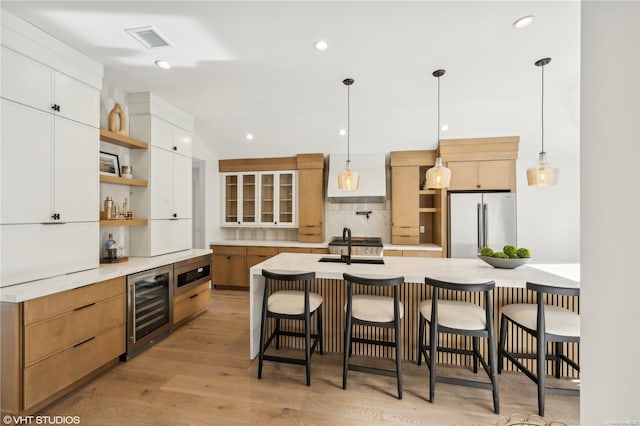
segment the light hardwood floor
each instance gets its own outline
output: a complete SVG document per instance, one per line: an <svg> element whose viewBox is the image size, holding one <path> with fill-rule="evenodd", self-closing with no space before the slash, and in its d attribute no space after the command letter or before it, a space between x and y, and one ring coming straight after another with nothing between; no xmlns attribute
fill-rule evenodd
<svg viewBox="0 0 640 426"><path fill-rule="evenodd" d="M304 366L265 362L262 381L257 379L257 361L248 360L249 347L248 292L213 290L209 310L131 361L119 365L43 410L40 415L80 416L81 425L290 425L380 425L401 424L424 425L493 425L502 417L518 413L529 415L537 411L536 388L522 373L503 373L500 377L501 416L493 413L491 391L437 383L434 404L428 402L428 369L411 362L404 362L404 400L397 400L395 379L350 371L347 391L342 389L341 354L315 354L312 359L311 387L305 386ZM579 401L577 397L552 395L547 397L545 419L579 424ZM473 375L465 369L442 367L441 371L460 376Z"/></svg>

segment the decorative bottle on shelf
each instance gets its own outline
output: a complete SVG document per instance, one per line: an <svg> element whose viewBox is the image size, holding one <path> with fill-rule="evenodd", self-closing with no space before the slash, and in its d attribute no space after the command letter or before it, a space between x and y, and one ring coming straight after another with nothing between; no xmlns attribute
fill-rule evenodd
<svg viewBox="0 0 640 426"><path fill-rule="evenodd" d="M108 233L108 238L105 243L106 254L106 258L109 259L116 259L117 257L117 245L114 239L113 238L112 233Z"/></svg>
<svg viewBox="0 0 640 426"><path fill-rule="evenodd" d="M114 204L112 198L113 197L107 196L104 202L104 205L105 219L110 220L110 219L114 219L113 214L113 206Z"/></svg>

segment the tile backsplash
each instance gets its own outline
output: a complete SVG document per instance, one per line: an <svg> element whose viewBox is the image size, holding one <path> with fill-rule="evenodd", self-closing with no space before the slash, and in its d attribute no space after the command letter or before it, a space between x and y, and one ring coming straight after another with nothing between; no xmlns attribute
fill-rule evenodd
<svg viewBox="0 0 640 426"><path fill-rule="evenodd" d="M390 200L380 203L333 203L329 202L325 204L325 240L330 241L333 237L342 235L342 230L345 226L351 228L352 236L382 237L383 243L390 243L391 214L390 205ZM370 212L368 219L366 215L358 215L357 212Z"/></svg>

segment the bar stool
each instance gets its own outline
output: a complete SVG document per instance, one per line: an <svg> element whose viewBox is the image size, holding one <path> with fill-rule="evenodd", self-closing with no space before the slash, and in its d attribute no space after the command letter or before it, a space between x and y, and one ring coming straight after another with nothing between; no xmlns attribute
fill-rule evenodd
<svg viewBox="0 0 640 426"><path fill-rule="evenodd" d="M435 382L469 386L492 390L494 410L497 415L499 411L499 395L497 377L497 366L496 349L493 319L492 300L489 292L495 288L495 282L447 282L426 277L425 283L433 287L433 295L431 299L424 300L420 305L419 331L417 353L417 362L420 366L423 355L429 370L429 401L434 403ZM479 360L490 379L490 383L436 375L436 363L438 351L473 356L473 372L477 373ZM438 289L452 290L458 292L472 292L483 293L485 308L471 302L452 300L439 300ZM447 333L472 337L472 350L438 346L438 333ZM489 365L479 352L479 337L487 338ZM429 322L429 345L425 344L425 324Z"/></svg>
<svg viewBox="0 0 640 426"><path fill-rule="evenodd" d="M323 354L322 331L322 312L321 305L323 300L322 296L310 291L310 283L315 277L315 272L291 274L284 274L263 270L262 274L265 278L260 336L259 366L258 379L262 377L263 360L302 365L306 365L306 385L310 386L310 359L316 348ZM279 336L303 337L305 341L305 359L268 355L264 353L275 338L276 340L276 349L279 349ZM269 295L271 281L278 281L290 283L303 283L304 291L294 290L280 290ZM304 322L304 332L297 332L281 330L280 325L280 319L300 320ZM265 338L267 318L274 318L276 322L274 330L265 343ZM316 326L317 330L316 334L311 333L310 318L316 315ZM313 345L310 344L313 337Z"/></svg>
<svg viewBox="0 0 640 426"><path fill-rule="evenodd" d="M545 392L568 395L579 395L579 389L565 389L545 387L546 365L546 360L554 360L555 378L560 378L562 360L579 372L579 365L564 355L562 346L564 342L580 342L580 319L579 314L558 306L544 304L544 294L567 296L579 296L580 292L579 288L560 287L526 282L526 288L536 292L537 304L510 304L502 307L500 325L500 337L498 350L499 364L499 373L501 373L503 358L507 358L521 371L537 384L538 392L538 411L540 416L544 416ZM506 350L507 327L510 322L536 338L536 348L537 352L534 356L530 354L510 352ZM519 360L519 358L536 358L537 373L533 373ZM547 354L547 342L555 342L555 354Z"/></svg>
<svg viewBox="0 0 640 426"><path fill-rule="evenodd" d="M398 392L398 399L402 399L402 335L400 327L400 321L404 314L404 307L399 301L398 286L404 282L404 277L398 277L382 279L360 277L344 273L343 277L347 284L347 300L345 308L346 315L344 333L343 376L343 389L346 389L348 370L377 374L391 377L396 376ZM352 353L352 342L395 347L396 371L349 364L349 359ZM360 325L395 329L394 341L389 341L377 339L370 339L352 336L352 325ZM393 287L393 297L380 296L364 294L353 294L353 284L371 287Z"/></svg>

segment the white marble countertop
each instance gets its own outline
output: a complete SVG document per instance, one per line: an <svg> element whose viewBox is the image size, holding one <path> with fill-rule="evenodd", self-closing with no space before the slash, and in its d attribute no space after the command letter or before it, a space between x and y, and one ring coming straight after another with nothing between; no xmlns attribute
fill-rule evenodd
<svg viewBox="0 0 640 426"><path fill-rule="evenodd" d="M262 269L275 270L287 272L306 271L315 271L318 278L337 279L342 280L344 272L356 275L379 277L404 276L406 282L424 282L425 276L437 279L469 282L469 280L485 281L494 280L497 287L525 287L527 281L556 286L579 288L581 282L566 277L576 277L575 271L579 271L579 264L565 264L564 269L573 272L569 274L563 273L552 273L539 267L525 265L515 269L501 269L495 268L477 259L434 258L412 257L384 257L385 265L363 264L322 263L317 261L322 257L328 255L314 254L300 254L282 253L252 267L250 271L251 275L261 275Z"/></svg>
<svg viewBox="0 0 640 426"><path fill-rule="evenodd" d="M53 294L110 279L135 273L149 269L212 253L212 249L193 249L147 258L141 257L130 257L127 262L112 264L105 264L97 268L14 285L7 287L0 288L0 302L18 303L32 299Z"/></svg>
<svg viewBox="0 0 640 426"><path fill-rule="evenodd" d="M276 247L290 247L313 248L328 248L328 242L310 243L286 240L219 240L217 241L210 242L210 245L242 246Z"/></svg>

